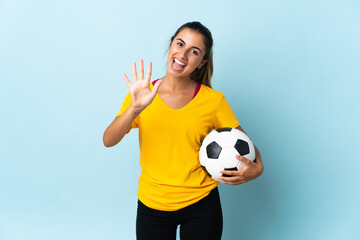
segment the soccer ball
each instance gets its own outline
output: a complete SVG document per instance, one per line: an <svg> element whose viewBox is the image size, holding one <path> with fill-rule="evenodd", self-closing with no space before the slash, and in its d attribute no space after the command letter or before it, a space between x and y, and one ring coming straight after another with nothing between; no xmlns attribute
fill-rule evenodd
<svg viewBox="0 0 360 240"><path fill-rule="evenodd" d="M215 180L219 181L218 177L221 176L220 170L230 170L235 171L239 170L243 167L243 163L236 158L236 155L240 155L247 158L252 161L256 160L255 159L255 151L253 143L245 133L237 129L231 128L223 128L212 131L208 134L204 139L200 148L199 157L201 166L207 173L211 177ZM223 176L230 176L228 175L222 175Z"/></svg>

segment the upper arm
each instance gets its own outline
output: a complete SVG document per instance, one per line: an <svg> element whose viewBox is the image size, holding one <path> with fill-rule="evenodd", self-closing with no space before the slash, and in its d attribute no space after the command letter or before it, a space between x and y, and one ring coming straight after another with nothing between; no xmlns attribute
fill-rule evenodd
<svg viewBox="0 0 360 240"><path fill-rule="evenodd" d="M235 128L245 133L246 135L246 133L242 128L240 125L237 127Z"/></svg>
<svg viewBox="0 0 360 240"><path fill-rule="evenodd" d="M255 145L254 143L254 145L255 153L256 157L254 161L255 162L259 163L260 162L262 168L261 173L263 170L262 161L260 153L258 149ZM242 128L240 125L237 127L235 128L245 133L246 135L246 133Z"/></svg>

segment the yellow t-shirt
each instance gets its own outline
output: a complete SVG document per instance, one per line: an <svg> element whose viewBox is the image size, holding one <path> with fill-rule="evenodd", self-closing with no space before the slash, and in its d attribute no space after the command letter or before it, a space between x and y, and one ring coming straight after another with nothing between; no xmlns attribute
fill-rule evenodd
<svg viewBox="0 0 360 240"><path fill-rule="evenodd" d="M217 186L218 182L210 178L201 167L199 160L199 151L202 141L209 132L213 129L228 127L234 128L240 125L223 94L202 84L200 89L196 96L184 107L176 110L169 107L157 94L153 101L146 109L141 112L133 122L131 128L139 128L140 164L142 169L139 181L138 197L140 201L150 208L166 211L175 211L197 202L209 194L211 190ZM128 93L117 116L121 115L131 104L131 95Z"/></svg>

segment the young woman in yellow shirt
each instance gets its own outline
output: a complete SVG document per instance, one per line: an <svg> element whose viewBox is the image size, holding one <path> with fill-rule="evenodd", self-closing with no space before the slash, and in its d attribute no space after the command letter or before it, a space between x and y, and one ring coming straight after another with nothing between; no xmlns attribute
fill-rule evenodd
<svg viewBox="0 0 360 240"><path fill-rule="evenodd" d="M104 134L103 140L106 147L114 146L122 140L125 134L129 132L131 128L139 128L140 164L142 169L139 181L137 218L136 227L137 239L141 240L148 239L165 240L176 239L176 228L180 225L180 239L215 239L221 239L222 229L222 210L217 186L218 182L212 179L202 170L198 158L198 154L201 143L205 136L213 129L228 127L236 128L243 131L240 125L223 94L211 88L211 78L213 70L213 61L212 50L213 40L210 31L199 22L189 22L180 27L175 33L171 39L167 60L167 72L165 76L152 82L150 81L152 65L150 61L145 76L142 59L139 64L139 75L134 62L132 67L133 84L124 73L125 82L129 88L129 92L124 101L119 112ZM260 153L256 147L256 160L253 162L241 156L236 157L245 163L244 168L238 171L222 171L232 177L221 177L221 183L236 185L255 179L262 173L263 167Z"/></svg>

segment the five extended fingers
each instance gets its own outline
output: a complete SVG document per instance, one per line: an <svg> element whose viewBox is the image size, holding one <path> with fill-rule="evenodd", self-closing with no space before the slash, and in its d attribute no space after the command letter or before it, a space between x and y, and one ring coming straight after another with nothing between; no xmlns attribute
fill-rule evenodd
<svg viewBox="0 0 360 240"><path fill-rule="evenodd" d="M144 80L144 68L143 59L139 59L139 73L137 73L136 64L134 61L132 64L132 69L133 83L131 83L129 79L125 73L123 73L123 77L127 85L132 93L137 95L142 101L146 103L154 98L162 82L162 80L158 80L151 91L150 90L150 83L152 71L152 62L149 62L148 65L146 75ZM135 94L134 89L137 89ZM141 93L142 94L138 95L137 94Z"/></svg>
<svg viewBox="0 0 360 240"><path fill-rule="evenodd" d="M139 80L146 80L146 81L150 82L152 71L152 62L149 62L146 74L146 78L144 79L144 72L143 59L140 59L139 62L139 76L138 78L136 64L135 62L132 62L132 71L133 81L135 82ZM123 73L123 77L127 85L130 86L131 84L131 83L125 73Z"/></svg>

